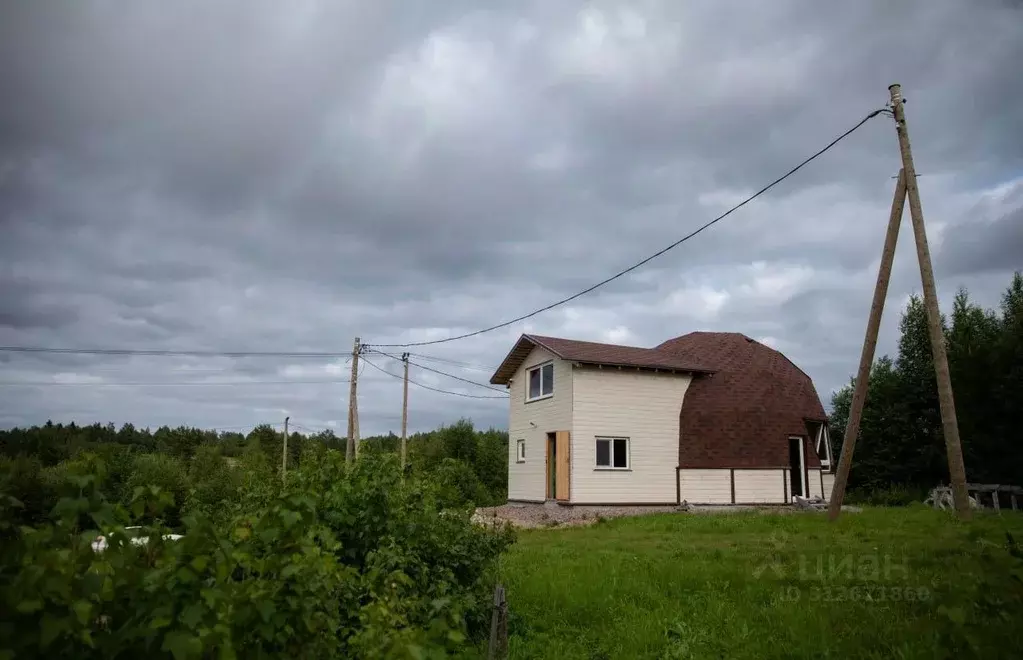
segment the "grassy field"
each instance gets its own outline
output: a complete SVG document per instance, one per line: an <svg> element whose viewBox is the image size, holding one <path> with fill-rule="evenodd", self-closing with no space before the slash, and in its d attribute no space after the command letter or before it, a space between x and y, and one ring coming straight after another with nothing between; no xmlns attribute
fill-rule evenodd
<svg viewBox="0 0 1023 660"><path fill-rule="evenodd" d="M840 658L1023 657L1023 559L1011 556L1006 531L1023 543L1023 515L1013 512L977 514L972 522L962 525L948 514L922 508L870 509L830 523L819 514L780 515L756 513L717 515L663 515L603 521L591 527L523 531L501 567L510 609L510 655L514 658Z"/></svg>

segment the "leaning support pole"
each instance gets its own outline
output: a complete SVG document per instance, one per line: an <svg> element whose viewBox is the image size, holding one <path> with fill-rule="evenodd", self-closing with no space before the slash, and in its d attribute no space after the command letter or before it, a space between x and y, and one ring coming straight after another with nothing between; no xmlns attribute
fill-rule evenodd
<svg viewBox="0 0 1023 660"><path fill-rule="evenodd" d="M907 194L905 171L900 170L893 200L863 346L855 383L839 462L829 504L829 520L836 520L841 510L868 388L870 371L874 357L879 329L888 288L896 245Z"/></svg>
<svg viewBox="0 0 1023 660"><path fill-rule="evenodd" d="M938 390L938 396L954 503L959 517L966 520L970 517L969 498L966 483L966 477L953 394L935 283L908 134L900 85L894 84L889 87L892 107L897 129L921 277L922 287Z"/></svg>

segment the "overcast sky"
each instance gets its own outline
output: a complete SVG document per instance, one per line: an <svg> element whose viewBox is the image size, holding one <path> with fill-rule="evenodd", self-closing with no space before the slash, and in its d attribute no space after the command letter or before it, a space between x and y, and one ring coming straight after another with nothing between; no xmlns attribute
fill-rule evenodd
<svg viewBox="0 0 1023 660"><path fill-rule="evenodd" d="M960 285L986 306L996 306L1013 270L1023 266L1023 7L1012 0L885 2L384 2L211 0L0 2L0 346L347 352L355 335L372 344L433 339L494 324L573 293L671 243L787 170L887 101L889 83L902 83L940 296L945 308ZM628 277L556 310L481 337L413 350L477 367L412 359L484 383L521 332L648 346L694 330L739 331L782 350L811 375L825 404L856 367L899 159L894 123L882 115L769 194ZM345 359L126 357L0 353L0 427L64 420L231 427L283 420L345 432L348 386ZM410 430L426 430L468 415L480 426L506 426L507 402L439 394L411 387ZM401 383L368 366L360 379L360 424L363 435L400 429ZM920 287L907 210L878 352L894 352L900 305ZM413 378L430 386L479 395L497 394L412 367ZM372 363L397 374L401 365L377 354Z"/></svg>

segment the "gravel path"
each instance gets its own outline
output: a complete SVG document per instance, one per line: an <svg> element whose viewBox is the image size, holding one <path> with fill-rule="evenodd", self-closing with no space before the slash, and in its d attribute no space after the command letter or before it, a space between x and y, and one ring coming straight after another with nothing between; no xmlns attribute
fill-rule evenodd
<svg viewBox="0 0 1023 660"><path fill-rule="evenodd" d="M522 503L491 507L477 508L474 519L481 523L493 524L506 521L517 527L524 528L589 525L601 519L687 511L691 513L731 513L748 510L753 510L758 507L740 506L690 506L686 509L674 505L640 506L564 506L553 503L540 504Z"/></svg>

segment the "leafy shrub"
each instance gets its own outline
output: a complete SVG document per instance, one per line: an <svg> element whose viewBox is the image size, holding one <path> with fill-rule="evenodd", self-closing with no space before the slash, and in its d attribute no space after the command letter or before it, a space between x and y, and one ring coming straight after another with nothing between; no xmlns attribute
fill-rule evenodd
<svg viewBox="0 0 1023 660"><path fill-rule="evenodd" d="M13 458L0 457L0 491L18 500L20 504L13 522L20 524L30 524L45 517L56 501L42 478L43 467L41 461L33 456L20 455Z"/></svg>
<svg viewBox="0 0 1023 660"><path fill-rule="evenodd" d="M230 467L221 455L219 448L211 445L205 445L197 450L195 455L190 461L188 471L188 480L190 488L183 504L183 515L200 514L214 520L223 520L232 515L239 499L239 490L241 486L241 472Z"/></svg>
<svg viewBox="0 0 1023 660"><path fill-rule="evenodd" d="M177 458L164 454L138 454L132 462L130 475L124 484L121 494L122 501L128 501L138 487L156 486L173 497L173 504L164 511L165 521L172 526L178 526L181 522L180 510L190 489L184 464ZM147 518L144 522L153 522Z"/></svg>
<svg viewBox="0 0 1023 660"><path fill-rule="evenodd" d="M483 505L488 504L489 497L472 468L461 460L450 458L444 458L432 473L431 477L438 486L438 492L439 502L442 507L462 507L474 504Z"/></svg>
<svg viewBox="0 0 1023 660"><path fill-rule="evenodd" d="M889 486L867 490L851 491L847 499L849 503L876 506L907 506L911 504L921 502L925 499L927 494L917 487L902 485L891 485Z"/></svg>
<svg viewBox="0 0 1023 660"><path fill-rule="evenodd" d="M443 510L433 484L402 478L392 457L368 457L349 467L338 452L330 452L290 475L287 489L268 489L240 503L238 515L218 524L198 510L184 518L184 537L175 541L163 539L169 529L161 524L175 501L161 485L136 485L127 506L107 499L102 490L104 467L97 461L67 465L64 495L56 505L54 521L20 529L12 523L21 502L0 493L0 612L0 657L135 657L168 654L177 659L205 657L438 657L462 650L483 631L496 557L513 541L508 530L489 530L470 524L468 512ZM147 541L135 546L122 527L133 519L155 521L141 530ZM107 539L106 550L96 553L89 545L101 531ZM132 477L138 478L157 463L142 463Z"/></svg>

